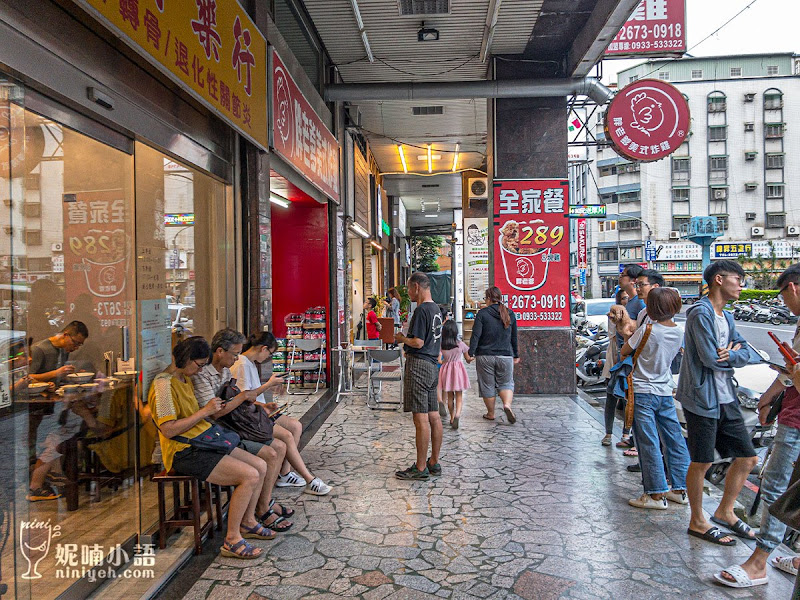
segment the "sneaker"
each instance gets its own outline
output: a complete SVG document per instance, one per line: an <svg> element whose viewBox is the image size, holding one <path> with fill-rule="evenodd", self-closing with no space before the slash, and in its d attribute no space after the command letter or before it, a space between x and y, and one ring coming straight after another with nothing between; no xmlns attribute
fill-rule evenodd
<svg viewBox="0 0 800 600"><path fill-rule="evenodd" d="M678 504L685 505L689 503L687 495L685 491L674 491L670 490L665 496L667 500Z"/></svg>
<svg viewBox="0 0 800 600"><path fill-rule="evenodd" d="M395 474L396 478L404 480L428 480L430 475L429 470L427 467L422 471L417 468L415 463L412 466L405 470L397 471Z"/></svg>
<svg viewBox="0 0 800 600"><path fill-rule="evenodd" d="M442 474L442 469L440 463L431 464L429 458L426 464L427 470L431 476L438 476Z"/></svg>
<svg viewBox="0 0 800 600"><path fill-rule="evenodd" d="M322 496L326 495L330 492L332 488L325 483L319 478L315 477L310 483L306 485L304 492L311 495Z"/></svg>
<svg viewBox="0 0 800 600"><path fill-rule="evenodd" d="M306 480L293 471L291 471L285 475L279 475L276 482L276 487L303 487L307 485Z"/></svg>
<svg viewBox="0 0 800 600"><path fill-rule="evenodd" d="M35 490L31 489L26 497L27 500L33 502L40 501L55 500L61 497L61 493L55 491L49 486L46 485Z"/></svg>
<svg viewBox="0 0 800 600"><path fill-rule="evenodd" d="M666 510L668 507L666 498L662 496L662 499L658 500L653 499L649 494L644 494L636 499L631 499L628 501L629 505L639 508L659 510Z"/></svg>

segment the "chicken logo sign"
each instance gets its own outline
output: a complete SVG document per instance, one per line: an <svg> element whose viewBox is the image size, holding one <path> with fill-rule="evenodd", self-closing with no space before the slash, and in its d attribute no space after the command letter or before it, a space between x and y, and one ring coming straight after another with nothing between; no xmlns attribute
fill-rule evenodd
<svg viewBox="0 0 800 600"><path fill-rule="evenodd" d="M615 150L623 157L636 161L655 161L672 154L685 140L689 132L690 116L688 103L679 90L670 84L660 80L647 79L634 82L617 93L606 113L605 122L606 137L611 141Z"/></svg>

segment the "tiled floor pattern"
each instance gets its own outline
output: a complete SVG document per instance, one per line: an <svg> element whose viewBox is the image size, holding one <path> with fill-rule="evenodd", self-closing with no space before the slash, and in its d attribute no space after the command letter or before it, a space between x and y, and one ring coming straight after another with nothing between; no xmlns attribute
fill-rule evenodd
<svg viewBox="0 0 800 600"><path fill-rule="evenodd" d="M714 584L712 574L742 560L751 552L741 542L732 548L717 547L687 536L688 508L673 506L667 511L644 511L628 507L626 500L642 493L639 476L626 472L620 451L600 447L601 425L569 397L519 398L514 402L519 422L512 427L501 417L494 423L481 419L483 406L473 390L468 395L460 430L444 429L443 476L424 482L397 481L393 472L412 463L413 431L410 415L397 412L372 412L359 397L345 398L303 452L311 469L335 487L330 497L317 498L283 490L277 493L297 510L294 528L273 542L262 542L267 556L250 562L218 558L196 583L186 598L233 599L279 599L359 597L368 600L429 598L622 599L691 598L790 598L793 581L773 569L769 585L741 591Z"/></svg>

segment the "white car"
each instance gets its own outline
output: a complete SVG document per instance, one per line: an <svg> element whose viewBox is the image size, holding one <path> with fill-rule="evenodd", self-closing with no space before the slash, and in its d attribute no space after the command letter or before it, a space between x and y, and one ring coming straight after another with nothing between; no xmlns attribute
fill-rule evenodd
<svg viewBox="0 0 800 600"><path fill-rule="evenodd" d="M575 304L573 319L573 325L583 320L588 321L592 326L596 326L602 330L607 330L607 315L611 307L616 303L614 298L600 298L596 299L589 299Z"/></svg>
<svg viewBox="0 0 800 600"><path fill-rule="evenodd" d="M179 327L190 333L193 331L193 318L194 306L179 304L168 304L169 313L173 329Z"/></svg>

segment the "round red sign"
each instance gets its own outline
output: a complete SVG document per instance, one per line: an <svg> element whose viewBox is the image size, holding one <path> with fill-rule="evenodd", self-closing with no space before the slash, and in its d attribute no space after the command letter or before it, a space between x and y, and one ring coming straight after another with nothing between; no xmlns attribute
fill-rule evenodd
<svg viewBox="0 0 800 600"><path fill-rule="evenodd" d="M655 161L670 155L682 144L689 132L690 114L688 103L679 90L672 85L661 80L645 79L631 83L616 94L605 115L605 132L608 139L619 154L634 161Z"/></svg>

